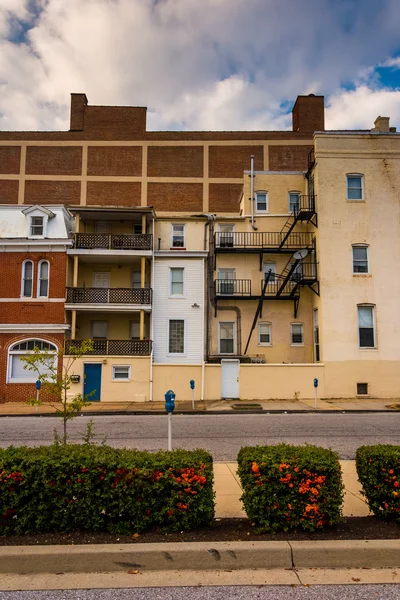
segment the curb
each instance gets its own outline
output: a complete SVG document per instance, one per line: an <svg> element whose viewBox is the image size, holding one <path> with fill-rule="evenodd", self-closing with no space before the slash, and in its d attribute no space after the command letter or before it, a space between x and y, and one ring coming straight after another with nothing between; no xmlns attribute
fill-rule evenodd
<svg viewBox="0 0 400 600"><path fill-rule="evenodd" d="M312 541L298 542L283 541L269 542L217 542L210 546L208 542L192 543L175 543L73 546L22 546L0 547L0 573L6 574L73 573L125 572L131 570L150 571L189 570L264 569L324 568L391 568L400 566L400 540L337 540L330 542L316 542Z"/></svg>
<svg viewBox="0 0 400 600"><path fill-rule="evenodd" d="M223 410L201 411L197 410L193 411L174 411L174 415L222 415L265 414L269 415L276 414L365 414L373 414L400 413L398 409L376 410L358 410L354 409L332 410L317 410L313 409L307 410L286 410L280 409L272 410L263 409L261 410ZM91 417L98 416L148 416L152 415L161 416L166 416L166 411L103 411L99 412L95 411L76 412L76 416L87 416ZM54 413L0 413L0 418L19 417L53 417L60 418Z"/></svg>

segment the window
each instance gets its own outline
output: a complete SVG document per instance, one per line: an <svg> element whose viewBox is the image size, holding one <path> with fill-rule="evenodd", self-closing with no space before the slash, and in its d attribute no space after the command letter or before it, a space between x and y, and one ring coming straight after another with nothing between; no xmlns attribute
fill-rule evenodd
<svg viewBox="0 0 400 600"><path fill-rule="evenodd" d="M268 212L268 196L267 192L263 191L258 191L260 192L256 192L256 212Z"/></svg>
<svg viewBox="0 0 400 600"><path fill-rule="evenodd" d="M32 297L33 283L33 262L29 260L23 262L22 267L22 288L21 293L22 297Z"/></svg>
<svg viewBox="0 0 400 600"><path fill-rule="evenodd" d="M168 346L170 354L184 354L185 321L184 320L170 320L169 323L169 346Z"/></svg>
<svg viewBox="0 0 400 600"><path fill-rule="evenodd" d="M92 339L96 340L105 340L107 339L108 327L108 322L106 321L92 321L91 324Z"/></svg>
<svg viewBox="0 0 400 600"><path fill-rule="evenodd" d="M303 324L299 323L292 323L291 326L291 345L303 345L304 341L304 328Z"/></svg>
<svg viewBox="0 0 400 600"><path fill-rule="evenodd" d="M130 366L126 365L126 366L113 365L112 368L112 379L114 380L125 381L129 381L130 379Z"/></svg>
<svg viewBox="0 0 400 600"><path fill-rule="evenodd" d="M133 233L137 235L142 234L142 224L140 223L135 223L133 226Z"/></svg>
<svg viewBox="0 0 400 600"><path fill-rule="evenodd" d="M234 354L235 346L235 322L219 322L219 354Z"/></svg>
<svg viewBox="0 0 400 600"><path fill-rule="evenodd" d="M111 232L111 223L108 221L96 221L95 224L95 232L99 234L110 234Z"/></svg>
<svg viewBox="0 0 400 600"><path fill-rule="evenodd" d="M291 213L295 211L298 211L300 203L300 192L294 191L293 192L289 192L289 212Z"/></svg>
<svg viewBox="0 0 400 600"><path fill-rule="evenodd" d="M235 228L234 224L219 224L219 247L234 247L234 239L235 237L234 232Z"/></svg>
<svg viewBox="0 0 400 600"><path fill-rule="evenodd" d="M235 269L231 268L225 269L218 269L217 293L223 295L232 295L235 290L235 285L236 273Z"/></svg>
<svg viewBox="0 0 400 600"><path fill-rule="evenodd" d="M53 344L44 340L34 339L29 339L14 344L10 347L8 355L8 382L13 383L34 383L40 375L51 374L57 360L57 347ZM22 359L32 353L37 348L49 355L49 360L39 366L39 372L31 370L24 369L25 363Z"/></svg>
<svg viewBox="0 0 400 600"><path fill-rule="evenodd" d="M37 297L48 297L49 293L49 261L40 261L38 268L38 288Z"/></svg>
<svg viewBox="0 0 400 600"><path fill-rule="evenodd" d="M368 395L368 383L357 383L357 395Z"/></svg>
<svg viewBox="0 0 400 600"><path fill-rule="evenodd" d="M272 345L271 336L271 324L269 323L260 323L258 328L259 334L259 345Z"/></svg>
<svg viewBox="0 0 400 600"><path fill-rule="evenodd" d="M353 263L353 274L360 274L369 272L368 259L368 247L360 245L352 245Z"/></svg>
<svg viewBox="0 0 400 600"><path fill-rule="evenodd" d="M132 273L132 279L131 286L132 284L132 289L140 289L141 287L141 271L139 270L133 270Z"/></svg>
<svg viewBox="0 0 400 600"><path fill-rule="evenodd" d="M359 348L375 348L374 306L370 305L358 305L358 319L359 341Z"/></svg>
<svg viewBox="0 0 400 600"><path fill-rule="evenodd" d="M44 235L44 217L40 216L33 216L31 217L30 226L30 236L28 237L43 237Z"/></svg>
<svg viewBox="0 0 400 600"><path fill-rule="evenodd" d="M136 321L132 321L130 325L130 338L133 340L139 340L140 338L140 323Z"/></svg>
<svg viewBox="0 0 400 600"><path fill-rule="evenodd" d="M170 268L170 296L184 296L184 268Z"/></svg>
<svg viewBox="0 0 400 600"><path fill-rule="evenodd" d="M313 314L314 337L314 358L315 362L319 362L320 360L320 356L319 335L319 328L318 309L314 309Z"/></svg>
<svg viewBox="0 0 400 600"><path fill-rule="evenodd" d="M347 178L347 200L363 200L363 176L359 174L350 174L346 176Z"/></svg>
<svg viewBox="0 0 400 600"><path fill-rule="evenodd" d="M268 283L274 283L276 280L276 263L270 262L264 262L263 268L264 272L264 280L265 280L267 276L269 271L271 271L269 278Z"/></svg>
<svg viewBox="0 0 400 600"><path fill-rule="evenodd" d="M176 224L172 225L172 247L175 248L184 248L185 246L185 225L181 224Z"/></svg>

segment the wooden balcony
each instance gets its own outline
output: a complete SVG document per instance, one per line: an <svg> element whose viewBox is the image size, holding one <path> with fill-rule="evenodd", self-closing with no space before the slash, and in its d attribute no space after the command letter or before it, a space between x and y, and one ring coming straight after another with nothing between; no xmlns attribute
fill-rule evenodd
<svg viewBox="0 0 400 600"><path fill-rule="evenodd" d="M134 250L138 251L143 250L152 250L152 234L112 234L90 233L76 233L74 249L91 250L95 249L120 250Z"/></svg>
<svg viewBox="0 0 400 600"><path fill-rule="evenodd" d="M93 350L85 354L89 355L122 356L150 356L152 347L152 340L93 340ZM67 339L65 342L64 354L70 355L74 348L78 350L83 342L84 341Z"/></svg>
<svg viewBox="0 0 400 600"><path fill-rule="evenodd" d="M152 300L152 288L141 288L137 289L127 288L93 288L67 287L66 304L89 304L112 305L124 304L137 305L150 305Z"/></svg>

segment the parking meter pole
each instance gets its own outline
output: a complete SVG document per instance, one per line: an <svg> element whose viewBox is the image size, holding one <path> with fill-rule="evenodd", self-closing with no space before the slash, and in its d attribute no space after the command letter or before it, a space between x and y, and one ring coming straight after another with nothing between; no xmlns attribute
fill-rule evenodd
<svg viewBox="0 0 400 600"><path fill-rule="evenodd" d="M316 378L314 378L314 383L315 401L315 410L317 410L318 398L318 379Z"/></svg>
<svg viewBox="0 0 400 600"><path fill-rule="evenodd" d="M172 413L168 413L168 451L172 451Z"/></svg>
<svg viewBox="0 0 400 600"><path fill-rule="evenodd" d="M39 398L40 391L41 387L41 381L38 379L35 384L36 390L36 413L38 412Z"/></svg>
<svg viewBox="0 0 400 600"><path fill-rule="evenodd" d="M196 409L195 408L194 392L194 389L192 389L192 410Z"/></svg>
<svg viewBox="0 0 400 600"><path fill-rule="evenodd" d="M194 394L195 386L195 382L194 380L190 380L189 384L192 392L192 410L196 409L195 408Z"/></svg>

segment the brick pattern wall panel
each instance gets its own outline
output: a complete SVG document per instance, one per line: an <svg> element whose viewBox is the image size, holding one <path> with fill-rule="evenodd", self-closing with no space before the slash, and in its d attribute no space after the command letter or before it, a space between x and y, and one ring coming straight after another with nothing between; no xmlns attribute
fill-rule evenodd
<svg viewBox="0 0 400 600"><path fill-rule="evenodd" d="M80 201L80 190L81 186L80 182L70 181L43 181L39 180L31 181L25 181L25 204L52 204L75 205L79 205Z"/></svg>
<svg viewBox="0 0 400 600"><path fill-rule="evenodd" d="M125 146L89 146L88 151L88 175L93 176L141 176L142 172L142 148L138 146L129 147Z"/></svg>
<svg viewBox="0 0 400 600"><path fill-rule="evenodd" d="M87 185L87 205L116 206L140 206L141 200L141 184L137 182L94 182L90 181Z"/></svg>
<svg viewBox="0 0 400 600"><path fill-rule="evenodd" d="M25 323L64 323L64 302L52 302L40 301L39 298L37 302L1 302L0 311L2 315L1 321L6 324Z"/></svg>
<svg viewBox="0 0 400 600"><path fill-rule="evenodd" d="M171 146L151 147L148 148L148 176L153 177L203 177L203 146L185 146L179 147Z"/></svg>
<svg viewBox="0 0 400 600"><path fill-rule="evenodd" d="M146 130L146 108L140 107L128 107L86 106L84 116L84 127L85 133L93 139L128 139L135 134L144 134Z"/></svg>
<svg viewBox="0 0 400 600"><path fill-rule="evenodd" d="M37 332L0 333L0 403L11 402L25 402L36 396L35 383L6 383L7 379L8 350L11 345L19 341L26 339L43 339L53 343L57 346L59 350L62 350L64 341L64 333L51 333L36 331ZM41 400L45 402L56 400L48 395L44 389L41 392ZM61 369L61 363L59 365Z"/></svg>
<svg viewBox="0 0 400 600"><path fill-rule="evenodd" d="M215 178L242 178L244 171L250 169L251 156L254 155L255 166L255 170L263 170L263 146L210 146L209 153L209 176Z"/></svg>
<svg viewBox="0 0 400 600"><path fill-rule="evenodd" d="M0 146L0 174L18 174L20 170L20 154L21 150L19 146Z"/></svg>
<svg viewBox="0 0 400 600"><path fill-rule="evenodd" d="M198 211L202 211L203 201L203 185L195 183L148 183L148 193L147 204L159 211L187 212Z"/></svg>
<svg viewBox="0 0 400 600"><path fill-rule="evenodd" d="M239 206L240 196L243 186L240 184L210 184L209 191L209 211L214 213L228 212L230 213L239 211Z"/></svg>
<svg viewBox="0 0 400 600"><path fill-rule="evenodd" d="M0 204L18 204L18 196L19 182L16 180L0 180Z"/></svg>
<svg viewBox="0 0 400 600"><path fill-rule="evenodd" d="M313 146L302 145L296 146L289 145L291 146L278 145L280 146L269 146L269 170L274 171L302 171L307 170L308 159L308 155Z"/></svg>
<svg viewBox="0 0 400 600"><path fill-rule="evenodd" d="M28 146L26 160L26 174L43 175L81 175L82 167L82 147L78 146L66 146L62 147L52 146Z"/></svg>

